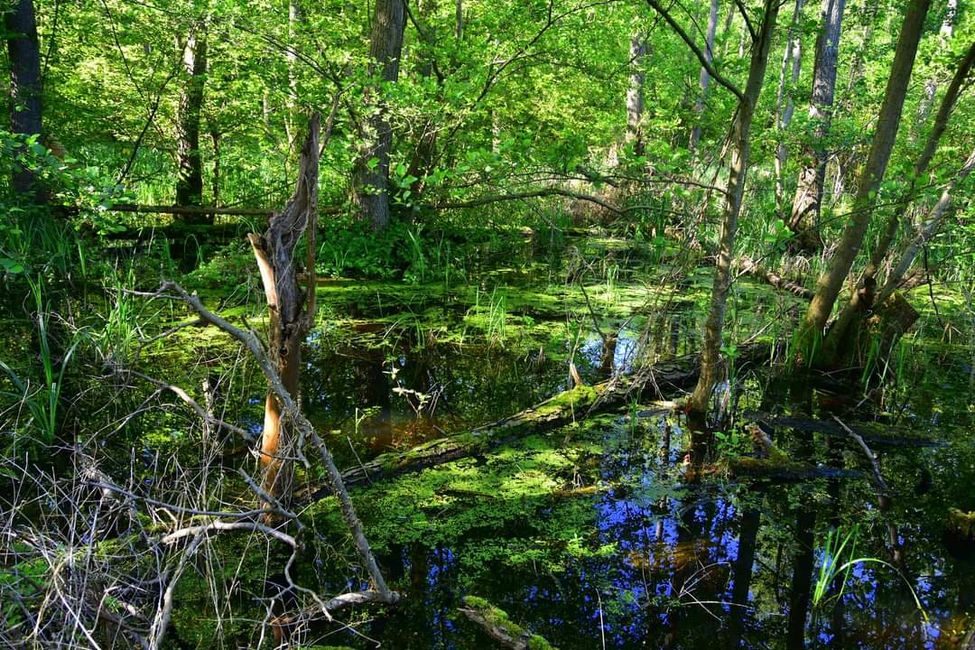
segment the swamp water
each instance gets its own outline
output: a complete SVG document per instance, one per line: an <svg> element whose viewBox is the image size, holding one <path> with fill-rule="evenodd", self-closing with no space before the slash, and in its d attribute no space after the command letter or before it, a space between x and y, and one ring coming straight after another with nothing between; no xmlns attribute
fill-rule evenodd
<svg viewBox="0 0 975 650"><path fill-rule="evenodd" d="M411 648L483 648L495 643L457 610L467 594L484 598L558 648L924 648L958 648L975 615L975 565L966 549L946 545L945 523L949 507L975 510L975 467L970 350L946 347L922 325L887 370L885 383L870 389L823 379L792 384L766 372L737 368L730 382L729 403L737 424L715 434L690 430L683 417L658 404L634 401L623 409L586 418L561 429L531 433L511 443L452 462L356 488L352 494L389 582L405 599L395 608L347 613L350 628L315 628L306 633L308 645ZM594 320L605 334L618 330L612 364L617 371L695 351L709 273L701 270L679 284L640 281L642 269L620 265L585 284L550 282L560 274L544 267L487 274L470 287L327 282L320 291L321 325L308 339L302 394L310 418L328 434L326 441L346 469L376 456L507 416L570 387L569 359L588 384L601 379L608 361ZM298 566L299 581L330 594L366 585L330 579L357 571L332 498L310 504L302 514L335 546ZM729 337L739 341L760 330L773 337L796 315L797 301L742 279L736 287ZM753 453L745 422L766 421L776 446L812 470L804 475L733 478L726 461ZM191 581L181 591L186 613L174 615L174 634L186 648L208 646L207 622L217 620ZM864 452L833 422L834 415L860 433L875 452L894 500L882 510ZM853 540L836 563L865 557L884 561L855 562L836 579L821 575L832 530ZM258 430L264 388L254 379L241 420ZM817 581L824 594L814 602Z"/></svg>

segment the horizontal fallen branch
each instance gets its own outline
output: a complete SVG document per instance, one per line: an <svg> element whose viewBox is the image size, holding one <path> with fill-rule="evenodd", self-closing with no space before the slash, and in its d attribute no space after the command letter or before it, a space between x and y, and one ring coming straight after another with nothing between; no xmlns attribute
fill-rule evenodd
<svg viewBox="0 0 975 650"><path fill-rule="evenodd" d="M257 216L270 217L273 211L265 208L220 207L212 206L186 206L148 205L119 203L108 207L108 211L133 213L185 215L214 215L237 216ZM318 210L319 214L341 214L346 208L340 204L333 206L320 206Z"/></svg>
<svg viewBox="0 0 975 650"><path fill-rule="evenodd" d="M790 280L764 267L757 262L748 258L740 258L737 262L738 267L744 272L757 278L761 279L774 287L788 291L801 298L808 300L813 298L814 292L800 284Z"/></svg>

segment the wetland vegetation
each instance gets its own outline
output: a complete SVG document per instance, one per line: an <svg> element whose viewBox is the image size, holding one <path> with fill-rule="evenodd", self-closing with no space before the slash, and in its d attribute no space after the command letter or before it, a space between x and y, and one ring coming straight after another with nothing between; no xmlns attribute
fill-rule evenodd
<svg viewBox="0 0 975 650"><path fill-rule="evenodd" d="M3 91L11 110L0 137L0 645L13 648L856 648L975 649L975 231L973 224L975 9L965 0L762 0L659 3L655 0L403 0L233 3L225 0L0 2L4 28Z"/></svg>

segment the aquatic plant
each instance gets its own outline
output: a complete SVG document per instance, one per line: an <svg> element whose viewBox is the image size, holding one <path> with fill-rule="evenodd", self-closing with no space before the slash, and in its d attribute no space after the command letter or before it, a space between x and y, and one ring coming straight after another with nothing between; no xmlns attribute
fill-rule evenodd
<svg viewBox="0 0 975 650"><path fill-rule="evenodd" d="M884 560L874 557L855 557L856 546L859 539L859 525L854 525L845 535L840 528L833 529L827 535L822 555L823 559L818 572L813 594L813 607L823 607L833 600L841 599L846 589L852 569L857 565L876 564L889 568L899 575L910 591L917 609L925 622L929 622L929 617L911 583L896 566ZM830 595L831 588L835 590L834 594Z"/></svg>

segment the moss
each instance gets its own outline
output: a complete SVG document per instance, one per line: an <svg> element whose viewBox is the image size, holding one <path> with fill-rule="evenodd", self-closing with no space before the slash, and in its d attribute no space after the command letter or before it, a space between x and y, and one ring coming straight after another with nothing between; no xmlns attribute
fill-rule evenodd
<svg viewBox="0 0 975 650"><path fill-rule="evenodd" d="M478 612L485 620L489 624L503 630L511 636L516 638L526 634L526 630L515 622L511 621L507 613L499 608L496 607L486 600L482 598L473 596L464 596L463 603L468 607Z"/></svg>

